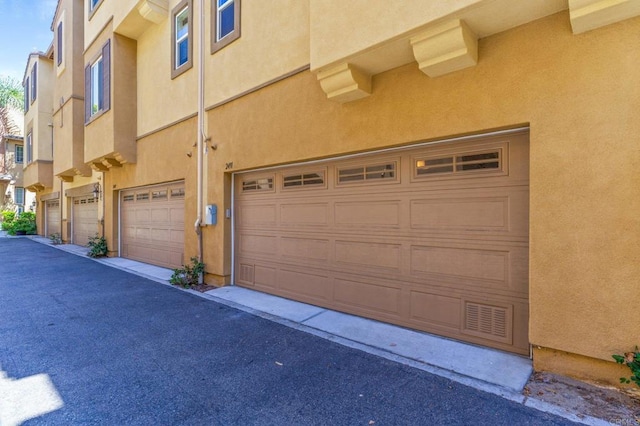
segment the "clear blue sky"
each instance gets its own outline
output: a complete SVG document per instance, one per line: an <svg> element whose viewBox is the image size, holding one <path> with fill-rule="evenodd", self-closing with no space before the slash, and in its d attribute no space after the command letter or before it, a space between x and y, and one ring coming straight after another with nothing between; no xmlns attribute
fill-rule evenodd
<svg viewBox="0 0 640 426"><path fill-rule="evenodd" d="M53 39L53 34L50 27L58 0L0 0L0 77L10 76L21 82L23 77L25 68L29 53L36 51L46 51Z"/></svg>

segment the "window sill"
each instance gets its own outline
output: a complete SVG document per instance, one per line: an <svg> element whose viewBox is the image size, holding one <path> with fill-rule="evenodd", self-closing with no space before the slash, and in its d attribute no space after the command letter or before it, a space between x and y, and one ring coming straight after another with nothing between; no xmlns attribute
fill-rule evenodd
<svg viewBox="0 0 640 426"><path fill-rule="evenodd" d="M109 111L109 109L105 110L103 110L99 111L91 116L87 121L85 124L85 127L89 125Z"/></svg>
<svg viewBox="0 0 640 426"><path fill-rule="evenodd" d="M178 69L174 69L172 68L171 74L171 78L172 80L183 74L187 71L193 68L193 61L189 60L179 68Z"/></svg>

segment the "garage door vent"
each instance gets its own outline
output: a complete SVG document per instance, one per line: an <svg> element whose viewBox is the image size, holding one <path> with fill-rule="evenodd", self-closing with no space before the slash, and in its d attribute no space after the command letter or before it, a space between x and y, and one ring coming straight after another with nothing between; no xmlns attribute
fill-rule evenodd
<svg viewBox="0 0 640 426"><path fill-rule="evenodd" d="M242 182L242 192L253 191L268 191L273 190L273 180L272 176L267 178L263 178L253 179L247 180Z"/></svg>
<svg viewBox="0 0 640 426"><path fill-rule="evenodd" d="M502 307L470 302L465 302L465 311L464 332L467 334L507 343L511 343L512 316L510 307Z"/></svg>
<svg viewBox="0 0 640 426"><path fill-rule="evenodd" d="M299 174L284 176L283 181L283 186L285 189L290 188L295 188L313 186L324 186L324 172L315 172L313 173L309 173Z"/></svg>
<svg viewBox="0 0 640 426"><path fill-rule="evenodd" d="M456 173L473 171L490 169L491 170L497 170L501 169L501 150L496 150L487 152L462 154L443 157L419 159L415 161L416 170L415 172L416 176L424 176L447 173Z"/></svg>
<svg viewBox="0 0 640 426"><path fill-rule="evenodd" d="M382 179L396 179L396 162L388 162L390 163L368 165L359 167L338 168L338 183L340 184L357 183L371 181L378 181Z"/></svg>
<svg viewBox="0 0 640 426"><path fill-rule="evenodd" d="M246 284L254 284L254 266L250 264L240 264L238 281L239 280L241 283Z"/></svg>

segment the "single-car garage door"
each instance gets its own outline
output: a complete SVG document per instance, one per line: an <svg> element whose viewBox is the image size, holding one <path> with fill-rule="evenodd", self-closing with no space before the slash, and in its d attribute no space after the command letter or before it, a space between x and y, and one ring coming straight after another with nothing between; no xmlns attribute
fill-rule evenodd
<svg viewBox="0 0 640 426"><path fill-rule="evenodd" d="M183 263L184 231L184 209L185 195L184 182L125 190L121 191L121 256L127 258L170 268L179 268Z"/></svg>
<svg viewBox="0 0 640 426"><path fill-rule="evenodd" d="M86 195L88 196L76 197L73 198L73 215L72 219L73 237L73 244L86 246L89 241L89 237L94 237L98 231L98 200L93 197L93 195Z"/></svg>
<svg viewBox="0 0 640 426"><path fill-rule="evenodd" d="M58 199L46 201L46 236L50 236L53 234L60 234L60 222L61 218L60 211L60 204Z"/></svg>
<svg viewBox="0 0 640 426"><path fill-rule="evenodd" d="M340 160L240 174L235 176L235 282L239 285L338 310L522 354L528 354L528 132L520 132L419 147Z"/></svg>

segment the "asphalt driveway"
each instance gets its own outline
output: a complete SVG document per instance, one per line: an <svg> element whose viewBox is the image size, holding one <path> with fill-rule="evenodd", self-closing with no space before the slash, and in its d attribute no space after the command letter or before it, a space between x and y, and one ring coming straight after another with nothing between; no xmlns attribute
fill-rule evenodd
<svg viewBox="0 0 640 426"><path fill-rule="evenodd" d="M540 425L571 424L566 420L394 362L352 349L86 259L24 239L0 239L0 425L22 416L24 420L51 396L37 393L38 384L48 383L60 403L24 424L67 425L71 424L146 425L430 425L442 424L505 425ZM6 406L13 388L24 382L35 384L27 401ZM33 405L21 410L20 403Z"/></svg>

